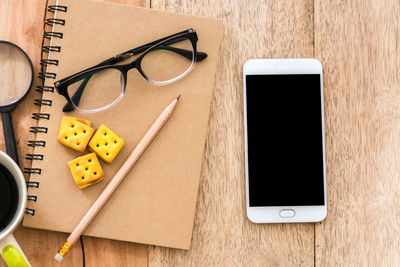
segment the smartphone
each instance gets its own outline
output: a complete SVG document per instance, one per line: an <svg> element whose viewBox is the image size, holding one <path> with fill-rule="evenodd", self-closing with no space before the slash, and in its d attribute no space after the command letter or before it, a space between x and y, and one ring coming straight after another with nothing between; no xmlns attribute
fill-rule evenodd
<svg viewBox="0 0 400 267"><path fill-rule="evenodd" d="M244 93L244 121L247 216L249 220L255 223L275 223L316 222L321 221L327 216L325 150L322 66L317 59L252 59L245 63L243 69Z"/></svg>

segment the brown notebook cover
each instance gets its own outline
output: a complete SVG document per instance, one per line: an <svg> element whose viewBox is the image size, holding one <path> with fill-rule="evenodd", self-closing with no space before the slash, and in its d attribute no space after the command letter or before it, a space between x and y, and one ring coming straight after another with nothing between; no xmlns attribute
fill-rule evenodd
<svg viewBox="0 0 400 267"><path fill-rule="evenodd" d="M129 71L126 92L121 102L109 110L89 115L75 112L63 114L62 107L67 101L57 93L43 92L43 99L52 100L52 106L41 106L41 112L50 114L50 120L41 119L38 126L48 128L48 133L38 133L36 140L45 141L45 147L37 146L33 153L44 155L43 160L34 160L32 168L41 169L41 174L31 174L30 181L39 181L39 188L29 188L29 195L37 195L37 202L28 202L28 207L35 210L34 216L25 215L23 226L65 232L71 232L164 108L181 93L181 100L170 119L153 141L88 228L85 235L186 249L190 247L199 182L207 131L211 99L222 34L222 24L220 20L178 14L94 1L60 0L59 5L67 6L67 12L58 11L54 14L56 18L65 20L65 25L54 25L53 32L63 32L63 38L52 37L50 46L61 46L60 52L50 52L47 58L60 60L58 66L48 65L47 72L58 74L56 79L46 78L45 86L53 86L54 81L77 72L118 54L146 43L189 28L195 29L199 37L198 50L209 54L205 60L198 62L192 72L177 82L164 86L151 85L135 70ZM102 182L81 190L76 185L67 165L67 161L90 152L80 153L62 145L56 141L61 120L63 115L80 117L91 120L95 129L103 123L126 140L126 145L111 164L101 161L105 176Z"/></svg>

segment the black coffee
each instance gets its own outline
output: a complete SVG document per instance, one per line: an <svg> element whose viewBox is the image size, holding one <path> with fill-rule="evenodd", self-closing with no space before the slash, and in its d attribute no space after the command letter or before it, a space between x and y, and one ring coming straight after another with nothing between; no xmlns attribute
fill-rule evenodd
<svg viewBox="0 0 400 267"><path fill-rule="evenodd" d="M16 182L11 174L7 168L0 164L0 231L4 229L12 220L16 212L18 206L19 196L18 188Z"/></svg>

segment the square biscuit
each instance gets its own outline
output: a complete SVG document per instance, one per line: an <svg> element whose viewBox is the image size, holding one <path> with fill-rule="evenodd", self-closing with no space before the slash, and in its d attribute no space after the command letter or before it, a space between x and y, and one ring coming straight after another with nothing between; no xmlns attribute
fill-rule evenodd
<svg viewBox="0 0 400 267"><path fill-rule="evenodd" d="M93 136L89 143L89 147L91 151L95 152L100 158L109 163L111 163L125 144L124 140L104 125L101 125Z"/></svg>
<svg viewBox="0 0 400 267"><path fill-rule="evenodd" d="M74 119L66 118L67 119L62 118L64 123L61 128L57 140L61 143L75 150L82 152L84 151L92 135L93 135L94 129L87 125Z"/></svg>
<svg viewBox="0 0 400 267"><path fill-rule="evenodd" d="M102 181L103 179L104 173L102 169L98 159L95 153L92 153L79 157L68 162L68 165L71 171L73 177L76 183L80 189L82 189L91 185Z"/></svg>
<svg viewBox="0 0 400 267"><path fill-rule="evenodd" d="M67 116L63 116L61 121L61 125L59 131L59 136L60 134L62 129L65 124L66 123L70 120L75 120L79 122L83 123L89 126L90 127L91 127L91 123L92 124L90 120L83 119L75 117Z"/></svg>

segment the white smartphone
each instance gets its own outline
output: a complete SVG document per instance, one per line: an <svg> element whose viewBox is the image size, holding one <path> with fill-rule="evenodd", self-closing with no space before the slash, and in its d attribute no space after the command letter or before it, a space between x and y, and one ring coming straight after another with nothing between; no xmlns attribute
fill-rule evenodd
<svg viewBox="0 0 400 267"><path fill-rule="evenodd" d="M254 59L246 61L243 68L244 98L245 146L247 215L250 221L257 223L275 223L316 222L321 221L327 216L325 150L323 90L322 71L322 64L317 59Z"/></svg>

